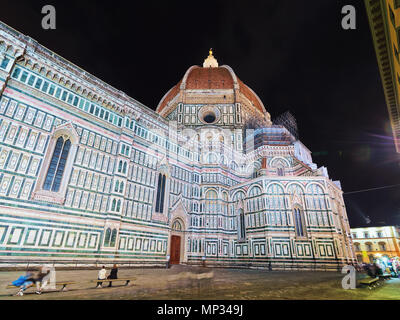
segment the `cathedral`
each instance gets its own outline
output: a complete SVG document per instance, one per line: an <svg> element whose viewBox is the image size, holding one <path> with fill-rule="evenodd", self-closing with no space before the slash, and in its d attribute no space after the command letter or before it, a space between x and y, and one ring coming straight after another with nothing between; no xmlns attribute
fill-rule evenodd
<svg viewBox="0 0 400 320"><path fill-rule="evenodd" d="M46 263L56 266L90 266L117 263L121 266L163 266L167 263L221 267L265 268L292 270L336 270L345 264L355 262L349 224L339 181L331 181L326 168L313 163L311 153L298 137L294 118L289 114L272 121L269 112L255 92L239 79L231 67L219 64L211 49L202 65L190 67L179 82L164 95L157 106L152 109L114 88L7 25L0 23L0 267L31 266Z"/></svg>

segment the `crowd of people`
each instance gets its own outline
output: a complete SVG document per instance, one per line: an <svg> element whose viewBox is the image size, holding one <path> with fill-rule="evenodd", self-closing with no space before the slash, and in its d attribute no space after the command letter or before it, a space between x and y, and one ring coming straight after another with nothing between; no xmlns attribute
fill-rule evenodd
<svg viewBox="0 0 400 320"><path fill-rule="evenodd" d="M14 286L20 288L16 294L18 296L23 296L25 291L30 287L36 285L36 294L41 294L42 292L47 286L50 280L50 276L51 270L43 266L37 269L28 269L25 275L22 275L16 280L11 283ZM101 288L104 280L118 279L118 265L114 264L107 277L107 271L105 266L103 266L98 273L98 277L97 288ZM112 281L108 281L109 283L108 287L112 287Z"/></svg>
<svg viewBox="0 0 400 320"><path fill-rule="evenodd" d="M397 260L389 261L385 263L381 261L377 260L372 263L368 264L367 263L363 263L356 265L356 268L358 272L364 272L368 274L368 276L369 276L374 278L387 273L390 273L392 277L394 277L398 278L400 275L400 266Z"/></svg>

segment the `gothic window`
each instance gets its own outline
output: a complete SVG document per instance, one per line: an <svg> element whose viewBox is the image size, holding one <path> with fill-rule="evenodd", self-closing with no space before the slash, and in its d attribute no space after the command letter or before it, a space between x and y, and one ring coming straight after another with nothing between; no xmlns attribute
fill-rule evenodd
<svg viewBox="0 0 400 320"><path fill-rule="evenodd" d="M114 247L116 243L117 231L117 229L113 229L111 236L110 245L109 245L110 247Z"/></svg>
<svg viewBox="0 0 400 320"><path fill-rule="evenodd" d="M181 223L177 220L173 223L172 228L172 230L177 231L182 231L182 227Z"/></svg>
<svg viewBox="0 0 400 320"><path fill-rule="evenodd" d="M61 183L65 168L66 163L70 149L71 145L70 139L65 139L61 135L57 140L52 157L50 163L43 186L43 190L48 190L54 192L59 192Z"/></svg>
<svg viewBox="0 0 400 320"><path fill-rule="evenodd" d="M164 205L165 192L166 180L166 175L164 174L159 173L157 190L156 201L156 209L155 209L157 213L163 213Z"/></svg>
<svg viewBox="0 0 400 320"><path fill-rule="evenodd" d="M299 237L304 237L305 235L305 226L303 213L300 208L299 209L298 207L294 209L294 218L296 231L296 235Z"/></svg>
<svg viewBox="0 0 400 320"><path fill-rule="evenodd" d="M222 193L223 199L223 212L226 216L228 213L228 194L225 192Z"/></svg>
<svg viewBox="0 0 400 320"><path fill-rule="evenodd" d="M279 176L284 176L284 169L282 168L277 168L278 177Z"/></svg>
<svg viewBox="0 0 400 320"><path fill-rule="evenodd" d="M125 161L123 164L123 171L122 171L125 175L127 171L127 164Z"/></svg>
<svg viewBox="0 0 400 320"><path fill-rule="evenodd" d="M253 212L258 211L262 209L262 200L259 196L262 194L261 189L257 186L255 186L251 188L249 192L249 199L247 203L247 205L248 211Z"/></svg>
<svg viewBox="0 0 400 320"><path fill-rule="evenodd" d="M111 230L109 227L106 231L104 241L104 246L109 246L111 237Z"/></svg>
<svg viewBox="0 0 400 320"><path fill-rule="evenodd" d="M206 212L217 212L217 203L218 197L217 193L213 190L208 190L205 196L206 200Z"/></svg>
<svg viewBox="0 0 400 320"><path fill-rule="evenodd" d="M241 209L240 208L239 215L239 238L240 240L244 240L246 237L246 231L245 216L244 211Z"/></svg>

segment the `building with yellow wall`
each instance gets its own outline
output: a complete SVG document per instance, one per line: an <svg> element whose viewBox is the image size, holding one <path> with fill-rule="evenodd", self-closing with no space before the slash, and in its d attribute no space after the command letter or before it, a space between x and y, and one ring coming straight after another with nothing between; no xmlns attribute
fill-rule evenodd
<svg viewBox="0 0 400 320"><path fill-rule="evenodd" d="M400 236L399 238L400 228L393 226L384 226L380 227L353 228L351 230L354 248L356 252L357 261L360 263L373 263L375 259L383 257L389 258L400 257Z"/></svg>
<svg viewBox="0 0 400 320"><path fill-rule="evenodd" d="M376 53L384 91L387 106L397 152L400 152L400 73L400 59L399 55L400 39L400 0L365 0L366 7L374 45Z"/></svg>

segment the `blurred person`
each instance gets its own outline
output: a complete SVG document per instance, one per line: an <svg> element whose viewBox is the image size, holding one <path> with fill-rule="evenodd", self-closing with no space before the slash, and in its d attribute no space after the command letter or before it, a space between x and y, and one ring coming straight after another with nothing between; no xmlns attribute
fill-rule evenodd
<svg viewBox="0 0 400 320"><path fill-rule="evenodd" d="M20 287L19 291L16 294L16 296L23 296L26 289L30 287L35 283L34 274L31 270L27 270L26 274L22 276L21 276L16 280L12 282L12 285L18 287Z"/></svg>

